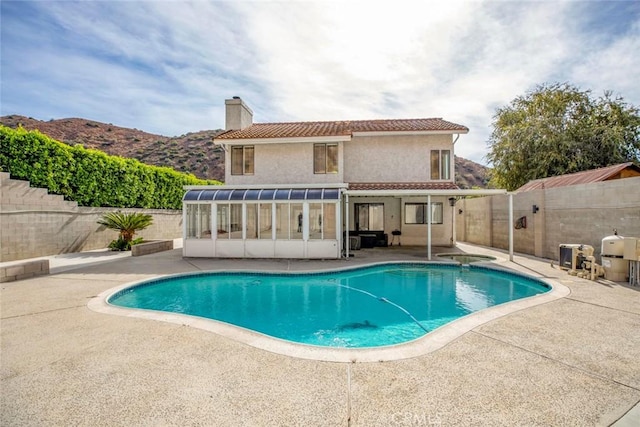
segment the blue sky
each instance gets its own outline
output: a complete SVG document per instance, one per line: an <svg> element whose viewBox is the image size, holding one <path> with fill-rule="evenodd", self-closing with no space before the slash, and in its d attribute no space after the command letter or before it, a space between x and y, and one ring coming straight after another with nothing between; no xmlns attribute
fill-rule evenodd
<svg viewBox="0 0 640 427"><path fill-rule="evenodd" d="M42 120L80 117L169 136L224 127L224 99L240 95L254 111L255 122L439 117L468 126L471 130L456 143L456 154L483 164L495 109L545 82L568 82L599 96L607 89L640 107L640 1L615 2L489 1L258 1L0 1L1 44L1 115L20 114Z"/></svg>

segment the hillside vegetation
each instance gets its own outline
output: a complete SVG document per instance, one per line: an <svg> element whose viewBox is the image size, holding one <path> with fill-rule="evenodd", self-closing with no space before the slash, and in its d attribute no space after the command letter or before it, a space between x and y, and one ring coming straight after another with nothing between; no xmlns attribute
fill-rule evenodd
<svg viewBox="0 0 640 427"><path fill-rule="evenodd" d="M214 146L212 139L224 130L205 130L174 137L151 134L135 129L125 128L80 118L72 118L44 121L18 115L0 116L0 124L13 128L20 126L29 130L38 130L52 138L71 145L79 144L87 148L94 148L109 154L136 159L147 164L169 167L181 172L190 173L201 179L224 180L224 151L218 146ZM488 169L478 163L456 156L456 184L462 188L486 188L488 180Z"/></svg>
<svg viewBox="0 0 640 427"><path fill-rule="evenodd" d="M220 182L209 180L201 180L192 175L177 172L169 168L145 165L137 160L108 155L98 150L84 148L80 145L70 146L55 140L37 131L28 131L22 128L13 129L0 125L0 170L11 174L12 178L27 180L35 187L47 188L50 193L62 195L68 200L76 201L81 206L97 206L181 209L181 200L184 193L183 185L196 185L215 184Z"/></svg>
<svg viewBox="0 0 640 427"><path fill-rule="evenodd" d="M80 118L71 118L43 121L18 115L0 116L0 124L14 129L20 126L28 130L37 130L56 140L72 145L79 144L86 148L93 148L111 155L136 159L146 164L172 168L177 171L192 174L198 178L224 180L224 151L219 147L213 146L212 138L223 130L207 130L189 133L176 137L168 137L149 133L136 129L125 128Z"/></svg>

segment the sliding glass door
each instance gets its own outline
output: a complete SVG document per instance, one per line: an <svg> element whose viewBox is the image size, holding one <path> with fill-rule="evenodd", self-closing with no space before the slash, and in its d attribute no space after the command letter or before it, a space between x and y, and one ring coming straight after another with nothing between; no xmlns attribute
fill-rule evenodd
<svg viewBox="0 0 640 427"><path fill-rule="evenodd" d="M356 231L384 231L384 203L357 203L355 206L355 227Z"/></svg>

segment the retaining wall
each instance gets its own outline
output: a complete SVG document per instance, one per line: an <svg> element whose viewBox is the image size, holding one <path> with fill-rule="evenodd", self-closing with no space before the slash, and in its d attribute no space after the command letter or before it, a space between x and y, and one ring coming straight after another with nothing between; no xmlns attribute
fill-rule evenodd
<svg viewBox="0 0 640 427"><path fill-rule="evenodd" d="M514 227L514 251L550 259L558 259L559 244L587 244L593 246L599 260L602 238L612 235L615 228L621 236L640 237L640 176L595 183L556 188L537 190L513 194L514 224L508 225L508 195L503 195L461 200L455 206L463 212L457 215L457 240L497 248L508 249L508 240L509 226ZM515 229L515 222L522 217L526 218L526 228ZM533 213L533 205L538 207L537 213Z"/></svg>
<svg viewBox="0 0 640 427"><path fill-rule="evenodd" d="M133 256L141 256L174 249L173 248L173 240L156 240L137 244L132 246L131 251Z"/></svg>
<svg viewBox="0 0 640 427"><path fill-rule="evenodd" d="M119 210L126 212L143 212L153 215L153 225L137 234L136 237L143 237L147 240L162 240L182 237L182 210L127 209L79 207L75 202L65 201L62 196L48 194L46 189L30 187L29 182L11 179L8 173L0 173L0 262L10 261L59 254L106 248L111 241L117 238L118 233L96 223L104 213Z"/></svg>
<svg viewBox="0 0 640 427"><path fill-rule="evenodd" d="M45 259L27 261L16 263L6 263L0 266L0 282L8 282L25 279L41 275L45 275L49 274L49 260Z"/></svg>

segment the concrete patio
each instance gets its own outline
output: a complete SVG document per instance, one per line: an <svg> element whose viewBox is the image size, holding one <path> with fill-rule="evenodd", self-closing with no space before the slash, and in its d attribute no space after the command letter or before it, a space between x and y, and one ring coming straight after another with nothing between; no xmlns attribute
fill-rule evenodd
<svg viewBox="0 0 640 427"><path fill-rule="evenodd" d="M459 243L459 251L496 256L498 264L563 284L571 290L569 296L516 312L482 324L434 352L396 362L342 363L299 359L271 353L207 331L179 324L97 313L86 307L89 300L106 290L130 282L169 274L202 270L245 269L272 271L307 271L391 260L425 260L425 248L394 247L357 251L351 260L314 261L306 260L257 260L183 259L180 249L139 257L115 257L92 255L90 265L75 265L67 259L63 267L52 265L52 275L1 284L1 426L86 425L139 425L264 426L523 425L532 426L639 425L637 408L619 420L640 401L640 289L602 280L597 283L572 277L546 260L517 255L512 264L502 252Z"/></svg>

